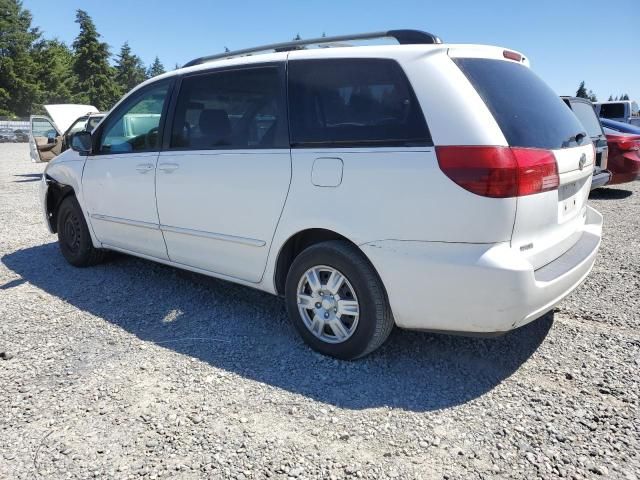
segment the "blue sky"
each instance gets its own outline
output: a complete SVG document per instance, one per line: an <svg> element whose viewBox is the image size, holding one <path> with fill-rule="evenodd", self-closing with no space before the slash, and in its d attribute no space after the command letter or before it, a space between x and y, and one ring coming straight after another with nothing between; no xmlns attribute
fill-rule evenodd
<svg viewBox="0 0 640 480"><path fill-rule="evenodd" d="M593 0L367 0L228 1L224 2L197 0L168 1L110 0L97 2L64 0L52 4L51 0L24 0L24 6L32 11L35 25L39 26L47 37L56 37L70 44L79 31L74 21L76 8L83 8L91 15L99 31L115 53L126 40L147 65L158 55L167 68L202 55L221 52L227 45L231 50L292 39L298 32L305 39L325 33L331 35L403 28L421 29L435 33L449 43L478 43L498 45L520 50L530 58L533 68L560 94L574 94L581 79L604 101L611 94L629 93L632 98L640 101L640 0L620 0L610 3Z"/></svg>

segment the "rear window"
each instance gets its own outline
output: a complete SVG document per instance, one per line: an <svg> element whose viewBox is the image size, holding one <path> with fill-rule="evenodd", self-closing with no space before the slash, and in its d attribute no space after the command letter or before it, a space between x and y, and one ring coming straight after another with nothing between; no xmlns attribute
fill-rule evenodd
<svg viewBox="0 0 640 480"><path fill-rule="evenodd" d="M387 59L324 59L320 60L297 60L288 62L289 102L291 113L291 140L294 147L400 146L431 145L431 139L420 106L402 69L395 61Z"/></svg>
<svg viewBox="0 0 640 480"><path fill-rule="evenodd" d="M571 101L571 108L586 130L587 134L591 137L597 137L602 135L603 131L599 120L592 105L585 102L577 101Z"/></svg>
<svg viewBox="0 0 640 480"><path fill-rule="evenodd" d="M606 118L625 118L625 103L613 103L611 104L601 104L600 109L600 116Z"/></svg>
<svg viewBox="0 0 640 480"><path fill-rule="evenodd" d="M489 108L510 146L530 148L555 149L576 146L575 136L580 133L585 133L585 129L566 105L549 86L527 67L518 63L500 60L477 58L459 58L453 60L466 76ZM582 144L590 140L581 139Z"/></svg>

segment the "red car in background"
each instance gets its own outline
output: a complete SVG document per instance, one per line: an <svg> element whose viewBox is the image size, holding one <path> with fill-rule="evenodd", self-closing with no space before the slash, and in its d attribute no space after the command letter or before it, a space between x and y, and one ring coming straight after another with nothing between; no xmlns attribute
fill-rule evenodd
<svg viewBox="0 0 640 480"><path fill-rule="evenodd" d="M609 149L608 168L612 173L612 177L608 184L611 185L630 182L640 178L640 135L626 134L612 131L605 128L605 132L607 139Z"/></svg>
<svg viewBox="0 0 640 480"><path fill-rule="evenodd" d="M609 153L608 167L613 175L609 184L618 184L630 182L640 178L640 127L633 125L604 118L600 120L607 138Z"/></svg>

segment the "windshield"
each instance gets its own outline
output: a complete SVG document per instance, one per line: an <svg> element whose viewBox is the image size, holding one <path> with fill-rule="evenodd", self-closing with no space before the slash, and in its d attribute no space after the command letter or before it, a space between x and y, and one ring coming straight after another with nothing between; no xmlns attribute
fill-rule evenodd
<svg viewBox="0 0 640 480"><path fill-rule="evenodd" d="M598 137L602 135L603 131L599 120L592 105L588 103L580 101L572 101L571 106L574 113L578 118L584 127L587 133L591 137Z"/></svg>
<svg viewBox="0 0 640 480"><path fill-rule="evenodd" d="M557 149L571 147L585 142L581 135L586 134L585 129L571 111L550 87L526 66L510 61L480 58L459 58L454 61L470 81L493 115L510 146L530 148Z"/></svg>
<svg viewBox="0 0 640 480"><path fill-rule="evenodd" d="M73 134L78 132L84 130L86 125L87 119L87 117L81 117L71 126L68 132L68 134Z"/></svg>

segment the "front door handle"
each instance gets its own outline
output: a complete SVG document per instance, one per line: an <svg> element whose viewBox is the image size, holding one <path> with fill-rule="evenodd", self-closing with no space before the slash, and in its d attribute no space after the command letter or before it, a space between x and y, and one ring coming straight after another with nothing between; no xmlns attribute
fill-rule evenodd
<svg viewBox="0 0 640 480"><path fill-rule="evenodd" d="M179 165L176 163L161 163L158 168L160 170L166 173L171 173L179 168Z"/></svg>
<svg viewBox="0 0 640 480"><path fill-rule="evenodd" d="M150 171L154 168L154 165L149 163L142 163L144 164L139 164L136 166L136 170L141 173L146 173Z"/></svg>

